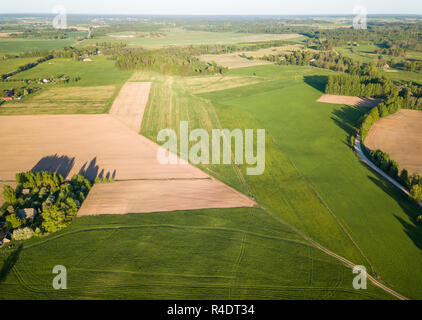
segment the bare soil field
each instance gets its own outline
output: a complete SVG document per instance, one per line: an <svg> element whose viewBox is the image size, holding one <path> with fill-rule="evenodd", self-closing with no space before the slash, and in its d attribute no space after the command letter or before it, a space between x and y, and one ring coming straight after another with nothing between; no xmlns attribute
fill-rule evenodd
<svg viewBox="0 0 422 320"><path fill-rule="evenodd" d="M76 173L85 172L90 179L102 173L104 177L108 172L118 180L142 179L204 178L208 176L194 166L188 165L162 165L157 162L156 155L159 146L144 137L129 129L123 123L109 115L41 115L37 116L14 116L0 117L0 150L2 150L2 160L0 166L0 180L14 180L15 174L19 171L56 169L67 178Z"/></svg>
<svg viewBox="0 0 422 320"><path fill-rule="evenodd" d="M331 94L324 94L316 101L321 102L335 104L342 104L352 106L367 107L371 107L371 108L377 105L383 101L380 99L368 98L364 98L352 96L333 95Z"/></svg>
<svg viewBox="0 0 422 320"><path fill-rule="evenodd" d="M365 145L371 149L379 149L390 154L391 158L399 163L400 168L406 168L411 173L417 172L422 175L422 112L414 110L402 110L397 113L384 118L375 123L370 130L365 141Z"/></svg>
<svg viewBox="0 0 422 320"><path fill-rule="evenodd" d="M110 110L110 114L121 121L130 128L138 133L140 130L144 111L147 103L151 86L151 82L127 82L121 89Z"/></svg>
<svg viewBox="0 0 422 320"><path fill-rule="evenodd" d="M101 214L117 214L136 213L159 212L182 210L191 210L205 208L251 207L255 204L252 200L215 179L193 179L191 180L163 180L125 181L102 184L95 185L90 192L89 196L82 206L78 213L78 216Z"/></svg>
<svg viewBox="0 0 422 320"><path fill-rule="evenodd" d="M30 170L39 171L46 170L60 173L69 179L73 174L82 173L90 179L97 177L113 177L117 182L96 185L88 196L81 214L125 213L134 212L147 212L169 210L251 206L255 203L245 196L219 182L190 164L161 165L157 160L157 151L161 147L127 127L124 123L109 115L40 115L38 116L14 116L0 117L0 150L2 150L2 160L0 164L0 181L14 181L16 173Z"/></svg>

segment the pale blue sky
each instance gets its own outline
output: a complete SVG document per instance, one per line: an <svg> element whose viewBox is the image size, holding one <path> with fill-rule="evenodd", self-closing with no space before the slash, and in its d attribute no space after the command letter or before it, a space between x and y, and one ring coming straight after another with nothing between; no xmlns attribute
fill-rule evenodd
<svg viewBox="0 0 422 320"><path fill-rule="evenodd" d="M366 7L369 14L391 14L395 13L408 14L422 14L422 0L315 0L210 0L206 1L196 0L80 0L16 0L10 1L0 0L4 4L0 5L0 13L51 13L54 6L59 5L66 7L68 13L126 14L206 14L210 15L217 14L272 14L276 15L301 14L353 14L353 6L360 5Z"/></svg>

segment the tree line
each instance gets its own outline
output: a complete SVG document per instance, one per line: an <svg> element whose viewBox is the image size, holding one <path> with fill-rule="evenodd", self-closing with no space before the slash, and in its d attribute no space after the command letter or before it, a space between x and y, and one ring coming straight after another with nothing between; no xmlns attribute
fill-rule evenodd
<svg viewBox="0 0 422 320"><path fill-rule="evenodd" d="M187 52L182 48L176 48L149 50L141 48L139 49L128 49L123 53L116 57L116 66L122 70L145 70L158 72L171 75L178 75L185 76L199 74L213 74L227 72L227 68L218 65L214 63L207 63L200 60Z"/></svg>

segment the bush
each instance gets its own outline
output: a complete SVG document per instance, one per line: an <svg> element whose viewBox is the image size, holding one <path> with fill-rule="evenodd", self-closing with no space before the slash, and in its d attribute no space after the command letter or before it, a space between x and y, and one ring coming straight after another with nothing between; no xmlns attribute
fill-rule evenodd
<svg viewBox="0 0 422 320"><path fill-rule="evenodd" d="M352 135L350 137L350 142L351 148L354 148L355 142L355 137L356 136Z"/></svg>
<svg viewBox="0 0 422 320"><path fill-rule="evenodd" d="M5 202L12 205L16 204L17 200L15 190L11 187L7 185L6 184L3 188L3 197Z"/></svg>
<svg viewBox="0 0 422 320"><path fill-rule="evenodd" d="M393 160L390 161L390 166L388 170L388 174L393 178L396 180L397 180L399 171L399 167L397 162Z"/></svg>
<svg viewBox="0 0 422 320"><path fill-rule="evenodd" d="M10 230L18 228L22 225L23 222L22 221L17 215L13 213L13 214L8 215L6 218L6 228Z"/></svg>
<svg viewBox="0 0 422 320"><path fill-rule="evenodd" d="M28 227L23 228L15 229L12 234L12 239L17 240L26 240L32 238L33 234L34 236L34 231L30 228Z"/></svg>
<svg viewBox="0 0 422 320"><path fill-rule="evenodd" d="M416 184L411 187L410 194L411 200L412 198L415 202L420 203L422 200L422 185L420 184Z"/></svg>

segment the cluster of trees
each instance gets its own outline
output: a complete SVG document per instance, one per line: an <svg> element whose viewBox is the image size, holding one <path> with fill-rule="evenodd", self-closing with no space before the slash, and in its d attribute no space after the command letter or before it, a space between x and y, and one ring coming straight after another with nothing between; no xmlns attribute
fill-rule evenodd
<svg viewBox="0 0 422 320"><path fill-rule="evenodd" d="M370 129L375 122L382 118L395 113L399 111L404 104L404 99L401 97L396 97L388 100L379 104L373 108L360 119L360 133L363 141L365 141L367 135Z"/></svg>
<svg viewBox="0 0 422 320"><path fill-rule="evenodd" d="M123 53L116 57L116 65L119 69L126 70L145 70L161 72L165 74L187 76L187 75L202 74L212 74L225 72L227 68L219 66L214 63L206 63L200 60L196 57L188 53L182 48L169 48L167 49L148 50L146 49L128 49Z"/></svg>
<svg viewBox="0 0 422 320"><path fill-rule="evenodd" d="M376 23L368 22L367 29L365 30L357 30L352 27L348 28L324 29L310 29L307 35L322 42L326 42L333 46L342 46L352 42L363 43L376 43L384 46L388 48L394 46L401 48L415 50L421 50L422 48L421 44L422 24L401 22L393 23Z"/></svg>
<svg viewBox="0 0 422 320"><path fill-rule="evenodd" d="M17 98L28 95L40 89L39 87L35 87L21 86L22 87L17 87L6 89L3 90L5 98L6 97L12 97Z"/></svg>
<svg viewBox="0 0 422 320"><path fill-rule="evenodd" d="M4 205L0 209L0 219L5 220L5 227L8 231L13 232L13 239L26 239L35 235L40 235L47 233L55 232L67 226L75 215L91 189L92 183L82 175L74 175L70 181L65 181L60 174L43 171L41 172L32 172L20 173L16 175L17 186L15 189L6 185L3 189L3 197L5 201ZM19 209L35 209L38 214L32 219L28 219L22 220L18 215Z"/></svg>
<svg viewBox="0 0 422 320"><path fill-rule="evenodd" d="M404 57L406 53L406 49L394 46L393 46L391 47L385 48L381 48L377 50L376 49L376 54L387 55L389 55L397 57Z"/></svg>
<svg viewBox="0 0 422 320"><path fill-rule="evenodd" d="M418 203L422 201L422 177L415 172L411 177L406 169L402 169L399 174L399 167L398 163L390 158L389 154L386 153L378 149L379 150L372 150L369 154L372 161L382 170L395 180L410 190L410 195L411 199Z"/></svg>
<svg viewBox="0 0 422 320"><path fill-rule="evenodd" d="M99 48L94 46L89 46L81 48L76 48L68 46L60 50L56 50L52 51L52 56L55 58L70 58L76 60L80 60L86 57L98 54Z"/></svg>
<svg viewBox="0 0 422 320"><path fill-rule="evenodd" d="M421 73L422 71L422 61L410 60L412 61L406 60L402 60L404 61L394 62L390 62L392 67L403 70L408 71Z"/></svg>
<svg viewBox="0 0 422 320"><path fill-rule="evenodd" d="M325 92L329 94L348 95L353 96L386 98L392 95L395 90L395 86L390 80L383 76L366 76L343 74L338 75L329 75L326 87Z"/></svg>

